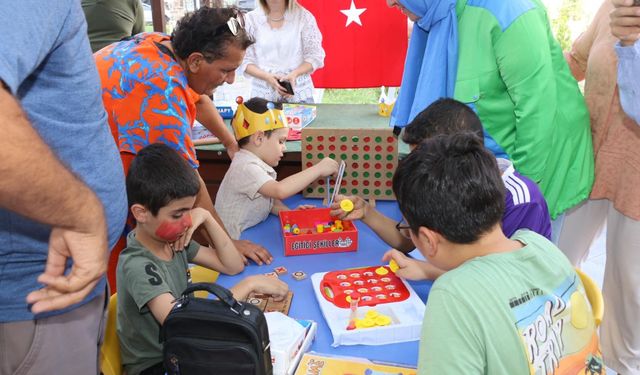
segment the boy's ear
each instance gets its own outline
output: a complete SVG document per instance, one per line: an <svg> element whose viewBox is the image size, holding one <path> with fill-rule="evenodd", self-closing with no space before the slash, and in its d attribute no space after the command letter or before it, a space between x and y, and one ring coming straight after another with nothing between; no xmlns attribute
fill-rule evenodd
<svg viewBox="0 0 640 375"><path fill-rule="evenodd" d="M265 136L266 138L264 131L260 130L257 130L253 135L253 142L255 146L260 146L264 140Z"/></svg>
<svg viewBox="0 0 640 375"><path fill-rule="evenodd" d="M422 250L425 256L434 257L437 255L441 238L439 234L432 230L425 227L419 227L417 235L413 235L418 243L416 245Z"/></svg>
<svg viewBox="0 0 640 375"><path fill-rule="evenodd" d="M139 204L133 204L130 209L132 214L136 220L136 222L142 223L146 222L150 213L143 205Z"/></svg>

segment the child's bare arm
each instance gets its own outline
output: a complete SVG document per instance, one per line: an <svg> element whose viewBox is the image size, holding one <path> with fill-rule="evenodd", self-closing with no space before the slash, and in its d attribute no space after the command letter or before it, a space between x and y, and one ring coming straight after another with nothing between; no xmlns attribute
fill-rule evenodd
<svg viewBox="0 0 640 375"><path fill-rule="evenodd" d="M244 268L244 263L242 257L235 247L232 241L225 231L217 222L207 210L200 208L194 208L191 213L193 225L186 234L187 240L189 240L194 231L200 226L204 227L209 236L213 241L213 248L209 247L201 246L196 256L194 257L193 262L199 265L227 274L232 275L241 272Z"/></svg>
<svg viewBox="0 0 640 375"><path fill-rule="evenodd" d="M415 247L410 239L401 234L396 228L397 222L381 213L359 196L346 196L338 195L335 201L332 205L330 214L340 219L349 220L361 220L368 226L384 241L390 246L401 251L406 253L412 251ZM342 210L339 203L344 199L350 199L354 205L354 209L348 213Z"/></svg>
<svg viewBox="0 0 640 375"><path fill-rule="evenodd" d="M395 273L399 277L411 280L435 280L447 271L442 270L427 261L423 261L410 258L396 249L393 249L386 252L383 256L382 261L387 262L394 260L397 264L399 268Z"/></svg>
<svg viewBox="0 0 640 375"><path fill-rule="evenodd" d="M157 296L150 300L147 304L148 307L151 312L156 320L162 325L164 321L173 307L175 303L175 297L170 293L164 293Z"/></svg>
<svg viewBox="0 0 640 375"><path fill-rule="evenodd" d="M280 181L270 181L262 185L258 191L265 196L281 200L288 198L299 192L312 183L315 179L337 174L338 169L338 165L332 158L325 158L312 167L288 177Z"/></svg>

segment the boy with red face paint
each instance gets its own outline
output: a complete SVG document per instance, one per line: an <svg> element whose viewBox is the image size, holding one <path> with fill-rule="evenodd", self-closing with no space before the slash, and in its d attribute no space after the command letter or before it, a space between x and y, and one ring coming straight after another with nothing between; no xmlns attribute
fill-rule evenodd
<svg viewBox="0 0 640 375"><path fill-rule="evenodd" d="M189 283L189 263L193 263L228 274L237 274L243 270L244 263L228 235L207 210L193 206L200 186L198 176L182 157L165 144L153 144L141 150L132 162L126 182L130 209L136 221L136 227L127 237L127 247L120 255L116 274L118 286L117 330L121 348L122 364L129 375L164 373L162 365L162 347L158 340L160 327L179 296ZM285 282L262 275L247 277L231 289L235 298L242 300L252 291L271 294L282 299L289 289ZM204 247L190 239L198 227L204 227L213 242L214 247Z"/></svg>

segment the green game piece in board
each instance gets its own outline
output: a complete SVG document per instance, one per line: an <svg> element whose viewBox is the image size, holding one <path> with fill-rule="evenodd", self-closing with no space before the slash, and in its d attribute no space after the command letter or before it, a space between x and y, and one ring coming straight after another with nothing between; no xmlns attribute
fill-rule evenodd
<svg viewBox="0 0 640 375"><path fill-rule="evenodd" d="M351 172L353 173L351 174L353 178L357 178L358 176L358 172L354 171L355 172Z"/></svg>
<svg viewBox="0 0 640 375"><path fill-rule="evenodd" d="M353 142L358 142L359 140L358 136L353 136L352 139Z"/></svg>
<svg viewBox="0 0 640 375"><path fill-rule="evenodd" d="M340 191L341 194L346 194L347 190L346 188L341 188Z"/></svg>
<svg viewBox="0 0 640 375"><path fill-rule="evenodd" d="M310 136L308 136L307 138L306 136L306 141L309 142L310 142L314 139Z"/></svg>
<svg viewBox="0 0 640 375"><path fill-rule="evenodd" d="M365 154L364 157L365 160L369 160L370 159L370 155L369 154Z"/></svg>
<svg viewBox="0 0 640 375"><path fill-rule="evenodd" d="M345 136L343 136L339 139L343 142L346 142L347 141L347 137Z"/></svg>
<svg viewBox="0 0 640 375"><path fill-rule="evenodd" d="M365 189L367 188L363 189L363 194L368 195L369 193L369 189Z"/></svg>
<svg viewBox="0 0 640 375"><path fill-rule="evenodd" d="M383 139L379 136L378 135L375 139L376 144L377 143L380 143L382 140Z"/></svg>
<svg viewBox="0 0 640 375"><path fill-rule="evenodd" d="M387 196L391 196L392 194L392 190L386 190L385 193Z"/></svg>
<svg viewBox="0 0 640 375"><path fill-rule="evenodd" d="M376 160L381 160L382 156L380 154L376 154L375 157Z"/></svg>
<svg viewBox="0 0 640 375"><path fill-rule="evenodd" d="M307 159L312 159L313 157L311 153L307 153L306 156Z"/></svg>
<svg viewBox="0 0 640 375"><path fill-rule="evenodd" d="M352 190L352 194L355 195L358 193L358 189L354 188Z"/></svg>
<svg viewBox="0 0 640 375"><path fill-rule="evenodd" d="M346 160L347 159L347 155L345 154L341 154L341 158L342 160Z"/></svg>
<svg viewBox="0 0 640 375"><path fill-rule="evenodd" d="M387 172L386 175L387 178L391 178L393 177L393 173L391 172Z"/></svg>
<svg viewBox="0 0 640 375"><path fill-rule="evenodd" d="M318 190L319 193L324 193L324 191L325 191L323 187L319 187Z"/></svg>
<svg viewBox="0 0 640 375"><path fill-rule="evenodd" d="M376 179L377 179L381 178L381 174L380 172L376 172L374 175Z"/></svg>
<svg viewBox="0 0 640 375"><path fill-rule="evenodd" d="M337 156L333 153L329 154L329 156L331 159L335 159L336 157Z"/></svg>
<svg viewBox="0 0 640 375"><path fill-rule="evenodd" d="M319 159L324 159L324 154L323 153L319 153L318 156Z"/></svg>
<svg viewBox="0 0 640 375"><path fill-rule="evenodd" d="M357 154L353 154L352 156L353 160L358 160L359 156Z"/></svg>
<svg viewBox="0 0 640 375"><path fill-rule="evenodd" d="M313 188L307 188L307 193L313 193Z"/></svg>
<svg viewBox="0 0 640 375"><path fill-rule="evenodd" d="M368 178L370 174L368 171L364 171L366 172L363 172L363 176L366 178Z"/></svg>
<svg viewBox="0 0 640 375"><path fill-rule="evenodd" d="M375 189L374 192L375 195L380 195L381 193L379 189Z"/></svg>
<svg viewBox="0 0 640 375"><path fill-rule="evenodd" d="M386 159L389 161L392 161L393 159L393 155L387 155Z"/></svg>

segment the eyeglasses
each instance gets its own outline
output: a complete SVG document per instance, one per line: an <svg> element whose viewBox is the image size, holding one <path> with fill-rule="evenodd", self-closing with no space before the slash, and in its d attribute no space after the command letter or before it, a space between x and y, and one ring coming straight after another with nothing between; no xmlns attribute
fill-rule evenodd
<svg viewBox="0 0 640 375"><path fill-rule="evenodd" d="M240 30L244 30L245 25L243 16L241 12L237 12L234 16L230 17L226 24L220 25L217 29L215 35L219 35L224 29L225 25L231 33L236 37L240 31Z"/></svg>
<svg viewBox="0 0 640 375"><path fill-rule="evenodd" d="M404 237L408 239L411 239L410 234L411 227L402 221L399 221L395 226L396 230Z"/></svg>

